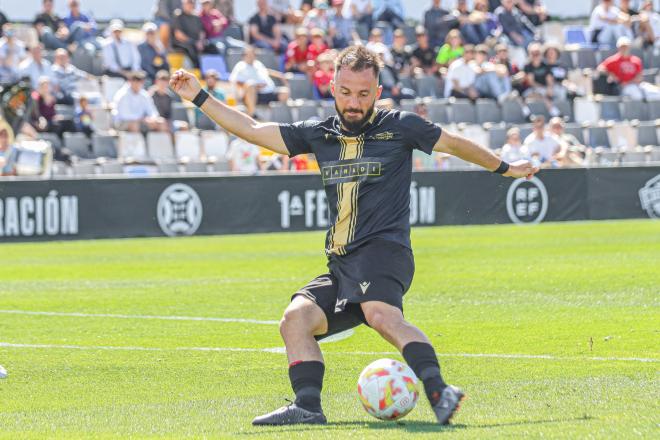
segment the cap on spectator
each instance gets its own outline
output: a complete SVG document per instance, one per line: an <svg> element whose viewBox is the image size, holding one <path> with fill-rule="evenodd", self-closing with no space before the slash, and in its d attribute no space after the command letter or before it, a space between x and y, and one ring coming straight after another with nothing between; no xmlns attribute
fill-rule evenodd
<svg viewBox="0 0 660 440"><path fill-rule="evenodd" d="M133 80L144 80L146 77L145 72L141 71L133 71L129 73L128 78L128 79Z"/></svg>
<svg viewBox="0 0 660 440"><path fill-rule="evenodd" d="M204 77L207 78L212 77L216 79L220 79L220 76L217 70L213 69L208 69L205 74Z"/></svg>
<svg viewBox="0 0 660 440"><path fill-rule="evenodd" d="M371 50L375 53L379 55L383 55L387 52L387 48L384 43L379 42L372 45Z"/></svg>
<svg viewBox="0 0 660 440"><path fill-rule="evenodd" d="M393 34L394 37L405 37L405 34L403 30L401 29L396 29Z"/></svg>
<svg viewBox="0 0 660 440"><path fill-rule="evenodd" d="M324 33L323 29L319 28L313 28L311 31L311 35L312 37L316 37L321 36L319 37L324 37L325 33Z"/></svg>
<svg viewBox="0 0 660 440"><path fill-rule="evenodd" d="M326 0L317 0L313 3L315 3L315 7L318 9L322 9L326 10L329 8L328 4Z"/></svg>
<svg viewBox="0 0 660 440"><path fill-rule="evenodd" d="M143 25L142 30L143 32L148 33L152 32L156 32L158 28L156 24L152 22L147 22Z"/></svg>
<svg viewBox="0 0 660 440"><path fill-rule="evenodd" d="M111 32L120 31L124 29L124 22L120 19L112 19L109 24L108 28Z"/></svg>
<svg viewBox="0 0 660 440"><path fill-rule="evenodd" d="M301 26L295 30L295 36L308 36L309 34L308 28Z"/></svg>
<svg viewBox="0 0 660 440"><path fill-rule="evenodd" d="M420 25L415 28L416 37L417 36L426 35L426 29L422 26Z"/></svg>
<svg viewBox="0 0 660 440"><path fill-rule="evenodd" d="M620 37L617 41L617 48L619 48L623 46L631 46L631 42L630 38L623 36L624 37Z"/></svg>
<svg viewBox="0 0 660 440"><path fill-rule="evenodd" d="M155 78L158 80L159 79L164 79L169 80L170 76L168 71L164 70L159 70L156 74Z"/></svg>

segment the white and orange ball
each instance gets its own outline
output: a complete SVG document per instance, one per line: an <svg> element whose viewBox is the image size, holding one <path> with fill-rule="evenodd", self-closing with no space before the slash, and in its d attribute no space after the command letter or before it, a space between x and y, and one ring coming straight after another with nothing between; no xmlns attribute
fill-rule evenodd
<svg viewBox="0 0 660 440"><path fill-rule="evenodd" d="M406 365L398 361L390 359L380 359L369 364L362 372L358 381L358 395L363 406L370 415L382 420L397 420L408 414L415 406L419 396L418 379L412 370Z"/></svg>

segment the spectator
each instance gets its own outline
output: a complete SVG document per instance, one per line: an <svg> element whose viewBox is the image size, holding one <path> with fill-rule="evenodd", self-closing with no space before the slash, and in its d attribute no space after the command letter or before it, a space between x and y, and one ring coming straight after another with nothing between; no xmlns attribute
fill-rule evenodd
<svg viewBox="0 0 660 440"><path fill-rule="evenodd" d="M532 161L538 163L542 167L546 168L557 164L557 160L561 151L561 144L558 138L553 134L547 131L545 127L545 118L541 115L536 115L533 120L533 130L524 141L524 144L527 148L531 157Z"/></svg>
<svg viewBox="0 0 660 440"><path fill-rule="evenodd" d="M279 100L284 103L288 98L288 92L285 88L277 89L271 76L281 80L287 85L287 81L282 73L267 69L260 61L256 59L256 55L254 47L248 46L245 50L242 61L238 62L232 71L229 80L238 90L238 93L247 109L248 114L254 116L257 104L267 104L270 102Z"/></svg>
<svg viewBox="0 0 660 440"><path fill-rule="evenodd" d="M12 65L12 58L8 57L0 57L0 85L7 85L15 83L19 78L18 70L16 66Z"/></svg>
<svg viewBox="0 0 660 440"><path fill-rule="evenodd" d="M281 53L285 50L287 43L282 35L280 27L277 23L276 17L269 13L267 0L257 0L258 12L249 19L249 32L251 44L259 48L271 50L277 53Z"/></svg>
<svg viewBox="0 0 660 440"><path fill-rule="evenodd" d="M526 83L527 87L523 94L524 97L529 97L544 100L550 112L553 116L557 116L559 112L553 104L554 100L566 100L567 90L562 86L561 82L556 80L550 67L545 62L543 58L542 46L538 43L531 43L528 48L529 63L523 68L526 75Z"/></svg>
<svg viewBox="0 0 660 440"><path fill-rule="evenodd" d="M474 0L474 10L471 14L475 17L484 16L484 21L482 22L486 25L487 33L487 38L492 37L500 33L500 27L497 16L493 13L489 11L488 4L488 0ZM489 41L485 43L490 44Z"/></svg>
<svg viewBox="0 0 660 440"><path fill-rule="evenodd" d="M127 78L131 72L139 70L141 66L141 59L136 45L122 38L122 34L124 27L123 21L118 19L112 19L109 25L110 36L104 41L102 50L104 74L108 76L115 77Z"/></svg>
<svg viewBox="0 0 660 440"><path fill-rule="evenodd" d="M401 0L373 0L373 19L377 22L389 22L394 29L403 28L405 25L404 19L405 15L404 8Z"/></svg>
<svg viewBox="0 0 660 440"><path fill-rule="evenodd" d="M506 134L506 144L501 148L500 157L505 161L509 163L515 162L519 160L530 160L530 155L526 146L522 144L520 136L520 129L517 127L511 127Z"/></svg>
<svg viewBox="0 0 660 440"><path fill-rule="evenodd" d="M539 26L543 23L548 19L547 11L545 7L540 1L536 0L516 0L516 5L521 11L529 20L534 26ZM627 0L620 0L625 1Z"/></svg>
<svg viewBox="0 0 660 440"><path fill-rule="evenodd" d="M441 0L433 0L431 8L424 13L424 26L428 35L430 36L430 45L433 47L440 47L446 40L447 35L451 29L455 28L458 23L456 17L447 10L441 7Z"/></svg>
<svg viewBox="0 0 660 440"><path fill-rule="evenodd" d="M43 58L43 44L39 43L30 49L30 56L23 61L19 66L20 77L29 77L33 89L37 88L39 84L39 78L44 77L53 78L52 65L49 61Z"/></svg>
<svg viewBox="0 0 660 440"><path fill-rule="evenodd" d="M383 31L379 28L375 28L370 31L369 39L366 45L366 48L373 51L377 47L384 46L383 37ZM389 62L392 62L392 55L386 45L385 48L386 52L383 57Z"/></svg>
<svg viewBox="0 0 660 440"><path fill-rule="evenodd" d="M0 119L0 176L15 175L15 163L17 154L14 145L14 136L11 128L4 119Z"/></svg>
<svg viewBox="0 0 660 440"><path fill-rule="evenodd" d="M399 103L401 99L415 99L415 93L412 89L406 88L400 83L398 74L391 65L393 64L385 62L385 55L388 51L388 48L382 43L380 43L372 49L380 58L383 65L380 73L379 82L382 87L382 90L380 99L391 99L398 103Z"/></svg>
<svg viewBox="0 0 660 440"><path fill-rule="evenodd" d="M320 54L317 60L319 67L314 74L313 81L316 92L320 98L328 100L333 99L331 88L331 83L334 78L334 58L336 58L337 54L330 51Z"/></svg>
<svg viewBox="0 0 660 440"><path fill-rule="evenodd" d="M204 30L201 19L195 12L195 0L182 0L182 8L175 11L173 16L172 23L173 37L172 44L173 48L182 50L191 61L196 68L199 68L199 55L204 51Z"/></svg>
<svg viewBox="0 0 660 440"><path fill-rule="evenodd" d="M178 97L169 87L170 76L168 71L162 70L157 72L154 84L149 91L149 93L160 116L166 121L169 131L173 132L176 131L188 130L189 127L187 121L173 120L173 103L178 101Z"/></svg>
<svg viewBox="0 0 660 440"><path fill-rule="evenodd" d="M32 92L32 97L34 104L32 110L31 125L39 132L47 132L61 134L60 126L56 118L56 112L55 107L56 103L56 99L51 89L49 78L44 76L39 79L37 89Z"/></svg>
<svg viewBox="0 0 660 440"><path fill-rule="evenodd" d="M332 5L333 9L329 17L328 38L333 48L338 49L342 49L356 42L360 41L360 37L355 30L355 24L353 19L344 15L343 9L344 5L344 0L332 0Z"/></svg>
<svg viewBox="0 0 660 440"><path fill-rule="evenodd" d="M73 95L76 91L76 84L79 79L90 78L90 76L71 64L70 65L68 52L64 49L57 49L55 52L54 62L52 69L54 80L57 103L60 104L73 105Z"/></svg>
<svg viewBox="0 0 660 440"><path fill-rule="evenodd" d="M490 60L495 64L503 65L507 70L508 75L512 82L512 86L517 92L522 93L525 87L525 82L526 76L524 71L521 71L517 65L509 59L509 53L508 46L501 43L495 46L495 56Z"/></svg>
<svg viewBox="0 0 660 440"><path fill-rule="evenodd" d="M553 117L549 122L550 130L552 134L558 138L562 147L562 151L560 155L560 166L571 166L582 165L587 156L590 154L590 150L584 145L573 135L565 132L564 122L562 118L558 117Z"/></svg>
<svg viewBox="0 0 660 440"><path fill-rule="evenodd" d="M448 67L451 62L463 55L464 49L461 34L458 30L454 29L447 34L445 43L439 50L436 59L436 63L441 67Z"/></svg>
<svg viewBox="0 0 660 440"><path fill-rule="evenodd" d="M487 19L488 19L487 15L478 11L471 12L468 8L466 0L457 0L457 7L453 15L458 18L460 31L465 41L471 44L476 45L483 43L490 34Z"/></svg>
<svg viewBox="0 0 660 440"><path fill-rule="evenodd" d="M307 27L310 30L314 28L327 29L329 28L329 20L328 11L329 7L327 1L328 0L315 0L314 5L315 7L310 11L307 14L303 20L303 26Z"/></svg>
<svg viewBox="0 0 660 440"><path fill-rule="evenodd" d="M416 29L416 37L417 43L412 52L412 64L417 76L422 75L435 75L438 70L438 66L436 62L436 50L429 45L429 40L424 27L418 26Z"/></svg>
<svg viewBox="0 0 660 440"><path fill-rule="evenodd" d="M412 55L412 49L406 43L406 37L404 31L400 29L394 30L394 37L391 52L393 60L392 62L392 66L400 75L409 76L411 72L411 68L410 63Z"/></svg>
<svg viewBox="0 0 660 440"><path fill-rule="evenodd" d="M269 0L269 12L276 17L278 23L286 23L295 24L300 23L302 18L302 14L295 11L291 5L290 0Z"/></svg>
<svg viewBox="0 0 660 440"><path fill-rule="evenodd" d="M170 67L168 62L167 53L161 42L157 36L157 25L148 21L143 25L142 29L145 34L145 41L137 47L141 62L140 64L141 68L152 82L155 80L156 73L161 70L169 71Z"/></svg>
<svg viewBox="0 0 660 440"><path fill-rule="evenodd" d="M309 45L310 45L308 29L304 27L300 27L296 29L294 41L288 44L287 50L285 56L285 63L284 67L286 72L301 73L306 74L309 72L308 59Z"/></svg>
<svg viewBox="0 0 660 440"><path fill-rule="evenodd" d="M254 174L258 173L261 169L261 163L259 159L260 153L260 149L259 147L240 138L237 138L230 143L228 154L230 169L231 171L243 173Z"/></svg>
<svg viewBox="0 0 660 440"><path fill-rule="evenodd" d="M479 95L475 87L476 75L475 67L472 65L475 58L475 50L473 45L465 45L463 55L452 63L449 67L445 81L444 97L468 98L474 100L478 99Z"/></svg>
<svg viewBox="0 0 660 440"><path fill-rule="evenodd" d="M373 25L373 20L372 16L373 12L373 0L345 0L343 10L344 17L345 16L352 19L357 23L366 26L368 32L370 31Z"/></svg>
<svg viewBox="0 0 660 440"><path fill-rule="evenodd" d="M480 45L476 47L476 55L473 67L477 73L477 77L475 81L475 87L481 97L495 99L500 103L511 96L512 87L510 78L506 67L500 64L494 64L488 60L488 47L485 45Z"/></svg>
<svg viewBox="0 0 660 440"><path fill-rule="evenodd" d="M630 0L619 0L619 7L620 11L624 14L626 14L631 17L632 20L635 21L635 18L639 15L639 11L636 10L632 8L630 4Z"/></svg>
<svg viewBox="0 0 660 440"><path fill-rule="evenodd" d="M97 29L97 25L94 19L80 12L80 4L78 0L69 0L69 4L70 13L63 20L69 31L72 40L78 44L85 47L88 51L95 51L101 48L96 39Z"/></svg>
<svg viewBox="0 0 660 440"><path fill-rule="evenodd" d="M621 86L621 95L626 96L634 100L656 100L660 99L660 87L643 81L643 66L640 58L630 54L630 49L631 41L626 37L621 37L617 42L617 53L605 59L598 67L599 72L608 74L609 81L617 83Z"/></svg>
<svg viewBox="0 0 660 440"><path fill-rule="evenodd" d="M209 94L217 99L222 102L226 102L226 96L223 90L218 87L218 82L220 78L219 74L216 70L212 69L208 69L205 74L204 77L206 85L205 89ZM202 112L200 108L195 109L196 116L196 120L199 121L202 116Z"/></svg>
<svg viewBox="0 0 660 440"><path fill-rule="evenodd" d="M518 9L514 7L514 0L502 0L501 6L496 9L495 13L502 28L503 33L506 35L513 45L525 48L535 39L535 27Z"/></svg>
<svg viewBox="0 0 660 440"><path fill-rule="evenodd" d="M5 14L0 11L0 37L4 36L3 35L3 31L2 28L4 25L5 24L9 22L9 21Z"/></svg>
<svg viewBox="0 0 660 440"><path fill-rule="evenodd" d="M170 47L170 38L172 30L172 23L175 11L182 8L181 0L156 0L154 15L154 21L158 28L162 45L166 48Z"/></svg>
<svg viewBox="0 0 660 440"><path fill-rule="evenodd" d="M54 4L53 0L43 0L42 5L42 11L36 15L33 23L39 37L40 41L44 43L45 47L49 49L66 48L68 44L72 43L68 29L61 18L55 13L53 8Z"/></svg>
<svg viewBox="0 0 660 440"><path fill-rule="evenodd" d="M595 7L591 14L589 27L591 32L591 38L592 42L601 44L613 47L619 38L624 36L633 39L630 16L624 13L613 4L613 0L601 0L600 4Z"/></svg>
<svg viewBox="0 0 660 440"><path fill-rule="evenodd" d="M639 32L638 33L644 47L655 46L656 48L660 47L660 15L658 12L654 12L653 7L653 0L646 0L642 6L642 10L640 14Z"/></svg>
<svg viewBox="0 0 660 440"><path fill-rule="evenodd" d="M113 100L115 124L118 130L133 132L160 131L168 131L169 129L166 120L159 115L152 98L144 88L145 74L142 72L133 72L129 77L128 83L121 88L115 95Z"/></svg>
<svg viewBox="0 0 660 440"><path fill-rule="evenodd" d="M16 37L12 23L7 23L2 26L3 36L0 40L0 59L7 59L8 65L18 72L18 67L20 63L26 56L26 49L24 43Z"/></svg>
<svg viewBox="0 0 660 440"><path fill-rule="evenodd" d="M77 132L81 132L85 134L90 138L94 132L93 119L92 114L89 107L89 99L85 96L81 96L79 100L74 119L74 124Z"/></svg>
<svg viewBox="0 0 660 440"><path fill-rule="evenodd" d="M566 99L568 91L570 90L574 93L577 88L577 86L568 81L568 67L560 62L560 51L557 45L547 45L544 54L545 62L547 66L554 84L555 89L553 93L555 100L561 100Z"/></svg>
<svg viewBox="0 0 660 440"><path fill-rule="evenodd" d="M202 9L199 14L201 20L205 35L208 44L215 46L218 52L222 54L226 53L227 43L223 35L229 24L227 18L222 15L218 9L214 8L213 4L213 0L201 0Z"/></svg>
<svg viewBox="0 0 660 440"><path fill-rule="evenodd" d="M314 28L311 32L311 43L308 49L308 58L311 63L315 62L319 55L325 52L329 49L325 41L324 36L324 31L319 28Z"/></svg>

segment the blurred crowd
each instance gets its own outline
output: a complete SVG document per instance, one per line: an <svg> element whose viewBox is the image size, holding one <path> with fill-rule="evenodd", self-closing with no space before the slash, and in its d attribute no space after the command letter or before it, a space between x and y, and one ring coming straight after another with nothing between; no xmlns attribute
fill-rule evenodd
<svg viewBox="0 0 660 440"><path fill-rule="evenodd" d="M216 98L241 107L252 116L262 119L265 110L279 103L291 104L293 99L331 100L330 83L333 77L333 62L339 50L353 44L363 44L381 56L384 66L381 76L383 105L395 106L414 99L492 100L499 105L515 101L534 130L523 140L515 127L508 130L505 145L492 145L508 159L532 157L544 166L568 166L582 164L589 154L588 148L560 131L568 116L561 104L588 93L573 79L565 48L555 41L545 41L541 29L550 18L542 0L419 0L425 9L422 22L410 19L419 11L406 11L400 0L254 0L254 13L246 23L236 23L231 0L157 0L152 20L129 27L119 18L100 25L78 0L67 0L68 13L61 18L54 11L54 0L43 0L31 26L20 26L0 12L0 86L7 87L23 79L31 85L33 106L16 136L38 139L45 132L64 140L66 133L103 134L164 132L174 137L177 132L198 130L201 113L188 108L191 118L175 118L175 110L184 105L167 87L171 71L184 66L194 70ZM660 100L660 89L655 80L645 81L645 62L631 50L660 50L660 17L651 0L599 0L585 26L582 46L609 53L595 67L606 93L639 101ZM260 148L230 141L225 157L231 170L253 172L261 169L314 170L313 160L291 161L265 154ZM9 148L0 128L0 169L11 175ZM299 97L289 82L303 78L312 86L312 96ZM99 127L96 110L101 106L112 114L109 127ZM65 148L55 148L55 159L70 162L75 154ZM545 118L527 104L541 101ZM422 103L414 108L424 111Z"/></svg>

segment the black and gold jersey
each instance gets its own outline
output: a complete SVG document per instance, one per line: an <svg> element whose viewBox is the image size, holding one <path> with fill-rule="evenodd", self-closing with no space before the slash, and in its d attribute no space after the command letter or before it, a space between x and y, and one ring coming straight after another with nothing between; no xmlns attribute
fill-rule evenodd
<svg viewBox="0 0 660 440"><path fill-rule="evenodd" d="M410 224L409 220L410 188L412 176L412 150L417 149L430 154L441 134L441 127L413 113L394 110L376 110L360 133L349 133L342 129L339 118L334 116L322 121L307 121L280 125L281 134L291 157L312 152L318 162L329 205L331 225L326 238L326 254L345 255L367 241L376 238L394 241L410 248Z"/></svg>

